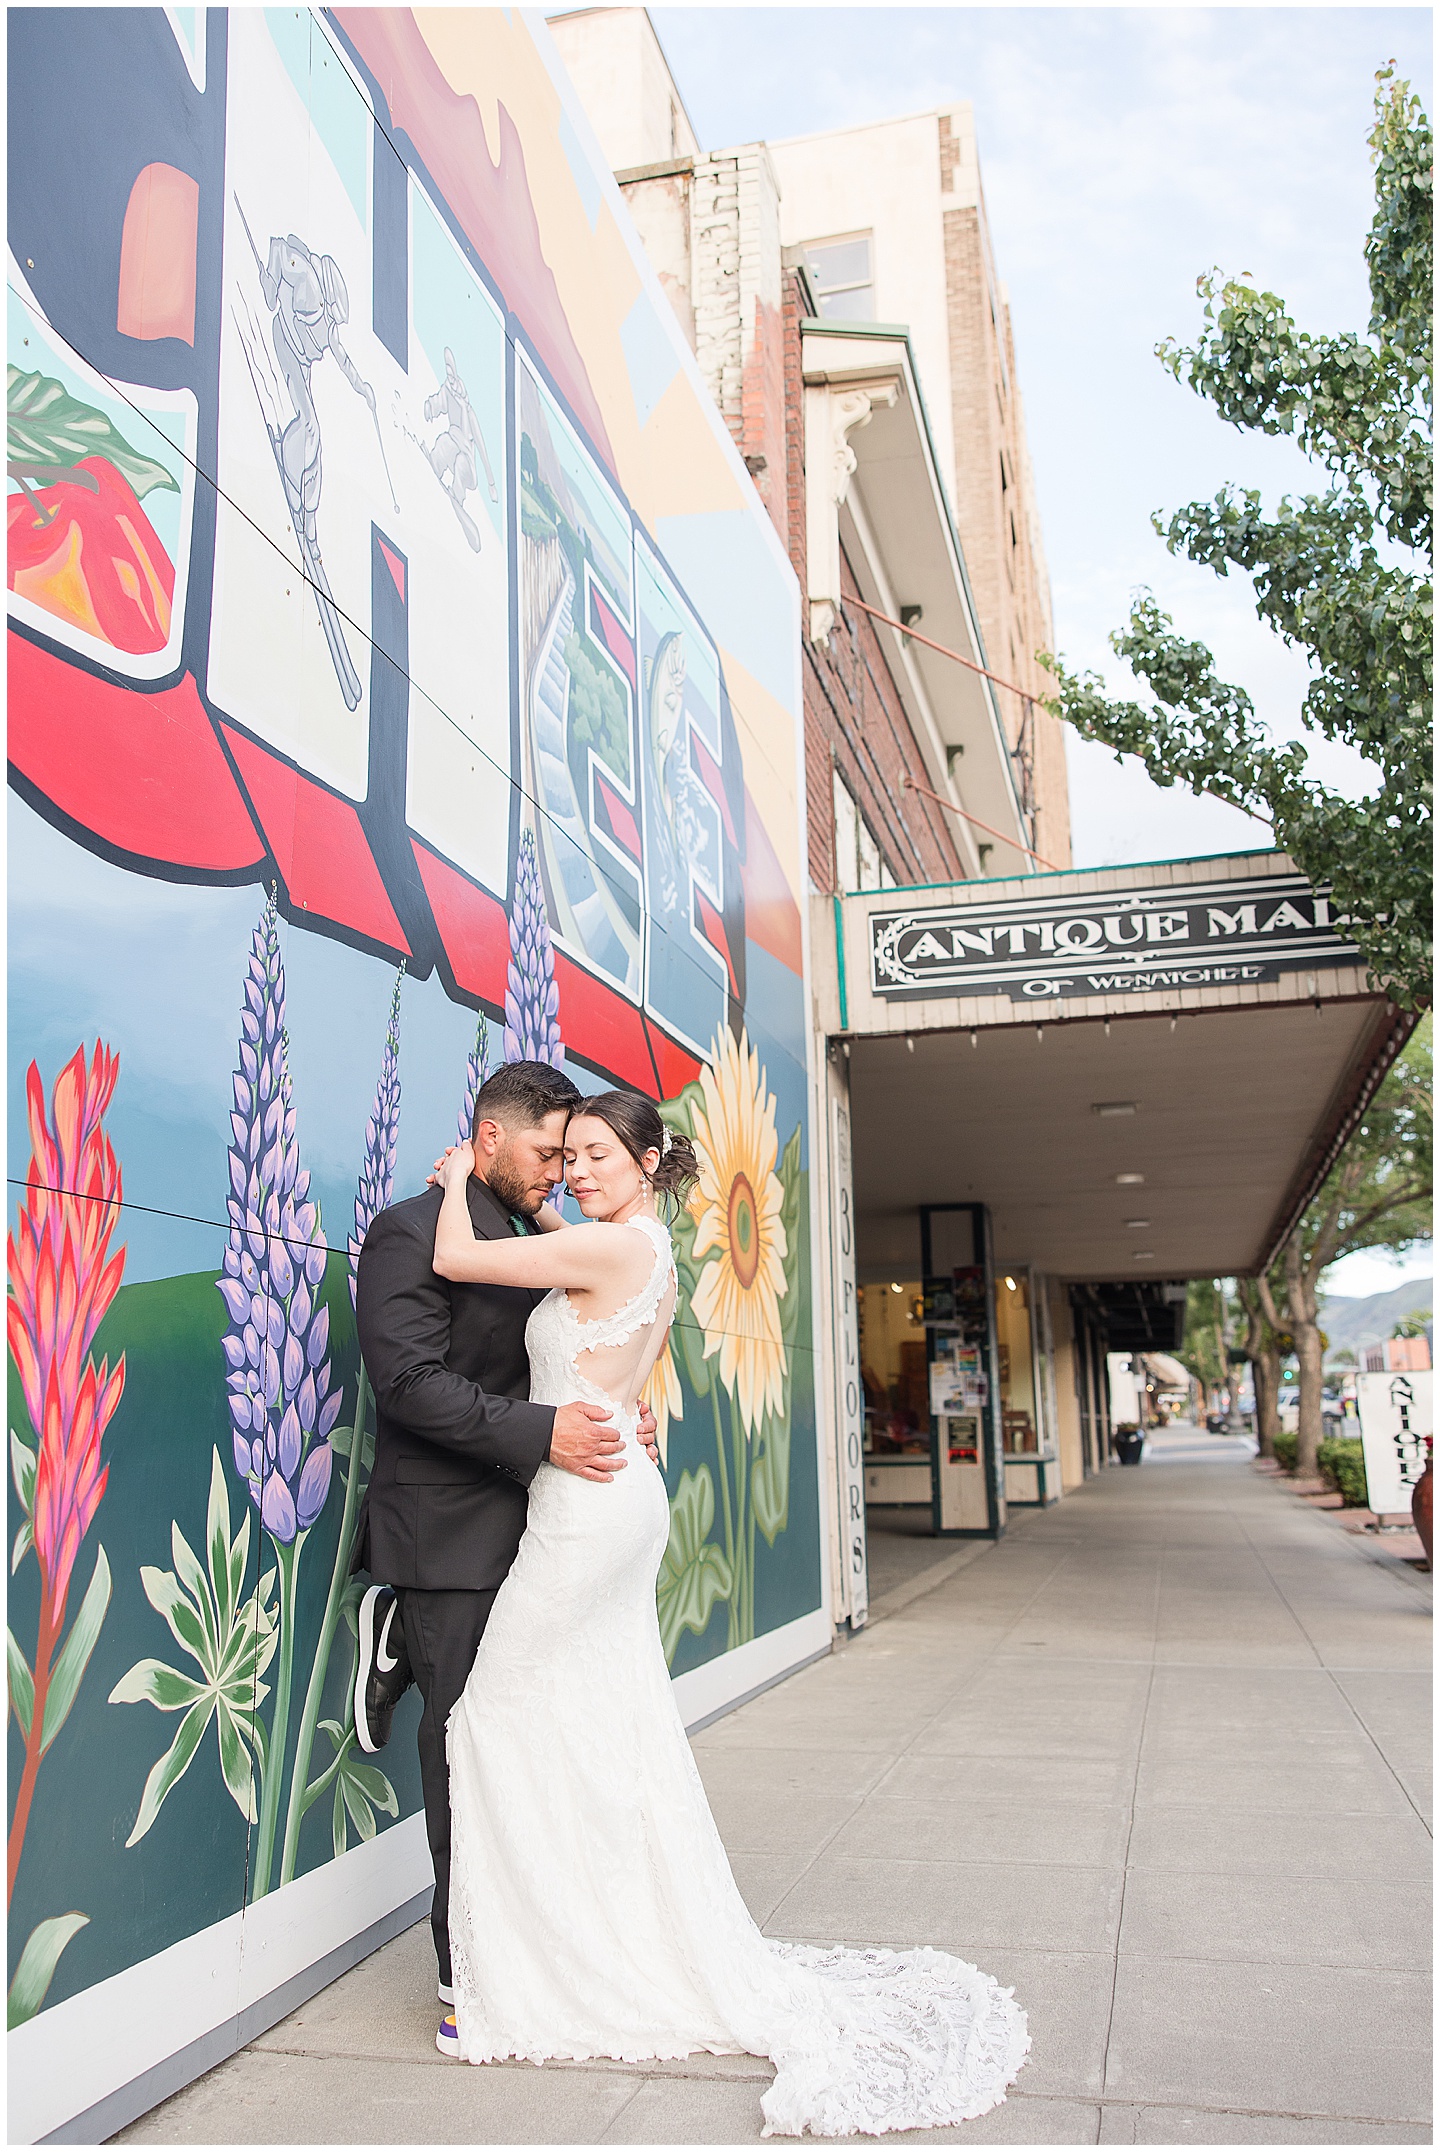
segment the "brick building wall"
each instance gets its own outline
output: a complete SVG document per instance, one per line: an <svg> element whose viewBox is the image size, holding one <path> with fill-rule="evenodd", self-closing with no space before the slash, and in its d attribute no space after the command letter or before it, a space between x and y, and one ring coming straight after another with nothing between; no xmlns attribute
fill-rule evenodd
<svg viewBox="0 0 1440 2152"><path fill-rule="evenodd" d="M836 889L833 773L838 771L875 837L895 882L902 885L966 878L945 810L904 784L907 776L928 787L930 780L872 620L854 607L846 609L824 645L802 638L802 675L807 798L808 869L814 886L826 892ZM804 393L801 358L801 322L808 311L799 275L787 270L784 280L784 421L790 558L805 588ZM842 546L842 592L847 597L860 593Z"/></svg>
<svg viewBox="0 0 1440 2152"><path fill-rule="evenodd" d="M639 232L720 410L782 540L787 537L789 517L784 417L784 375L778 195L765 145L753 142L737 149L703 153L616 174Z"/></svg>

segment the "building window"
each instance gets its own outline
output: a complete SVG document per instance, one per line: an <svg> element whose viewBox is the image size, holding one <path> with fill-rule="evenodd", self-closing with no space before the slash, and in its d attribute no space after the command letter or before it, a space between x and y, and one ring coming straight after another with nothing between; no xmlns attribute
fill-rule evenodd
<svg viewBox="0 0 1440 2152"><path fill-rule="evenodd" d="M853 321L875 320L871 235L864 235L809 244L804 249L804 262L813 285L821 317Z"/></svg>
<svg viewBox="0 0 1440 2152"><path fill-rule="evenodd" d="M835 883L840 891L871 890L895 887L894 877L880 850L879 843L837 770L833 776L835 840Z"/></svg>

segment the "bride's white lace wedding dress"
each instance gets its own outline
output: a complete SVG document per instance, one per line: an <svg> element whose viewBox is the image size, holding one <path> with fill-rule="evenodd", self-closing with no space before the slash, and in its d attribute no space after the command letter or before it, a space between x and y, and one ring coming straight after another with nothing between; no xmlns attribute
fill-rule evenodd
<svg viewBox="0 0 1440 2152"><path fill-rule="evenodd" d="M696 2051L769 2055L778 2073L762 2099L766 2135L881 2133L971 2120L1000 2102L1029 2049L1025 2017L1010 1993L967 1962L933 1950L844 1950L768 1941L752 1921L733 1879L673 1697L658 1630L654 1585L670 1527L664 1482L635 1437L636 1416L579 1371L576 1358L624 1345L655 1325L638 1362L642 1382L673 1308L673 1264L666 1229L643 1216L631 1222L653 1242L654 1264L647 1286L613 1317L582 1325L563 1291L548 1293L526 1330L535 1400L611 1402L628 1465L605 1486L542 1464L530 1490L529 1523L449 1725L452 1820L451 1936L460 2052L469 2061L681 2058Z"/></svg>

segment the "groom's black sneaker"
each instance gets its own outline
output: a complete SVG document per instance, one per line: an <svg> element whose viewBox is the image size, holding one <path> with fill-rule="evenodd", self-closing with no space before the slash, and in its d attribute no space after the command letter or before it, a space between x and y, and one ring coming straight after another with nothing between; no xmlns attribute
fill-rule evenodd
<svg viewBox="0 0 1440 2152"><path fill-rule="evenodd" d="M413 1679L405 1644L396 1595L388 1586L372 1585L365 1593L358 1612L359 1654L354 1693L354 1718L358 1743L365 1752L373 1755L389 1741L395 1706Z"/></svg>

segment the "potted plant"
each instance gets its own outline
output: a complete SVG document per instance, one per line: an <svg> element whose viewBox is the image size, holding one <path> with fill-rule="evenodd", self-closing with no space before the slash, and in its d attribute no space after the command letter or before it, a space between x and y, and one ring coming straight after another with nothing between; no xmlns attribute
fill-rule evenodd
<svg viewBox="0 0 1440 2152"><path fill-rule="evenodd" d="M1145 1437L1138 1423L1126 1421L1115 1423L1112 1435L1113 1446L1121 1464L1127 1466L1138 1465L1141 1461Z"/></svg>

